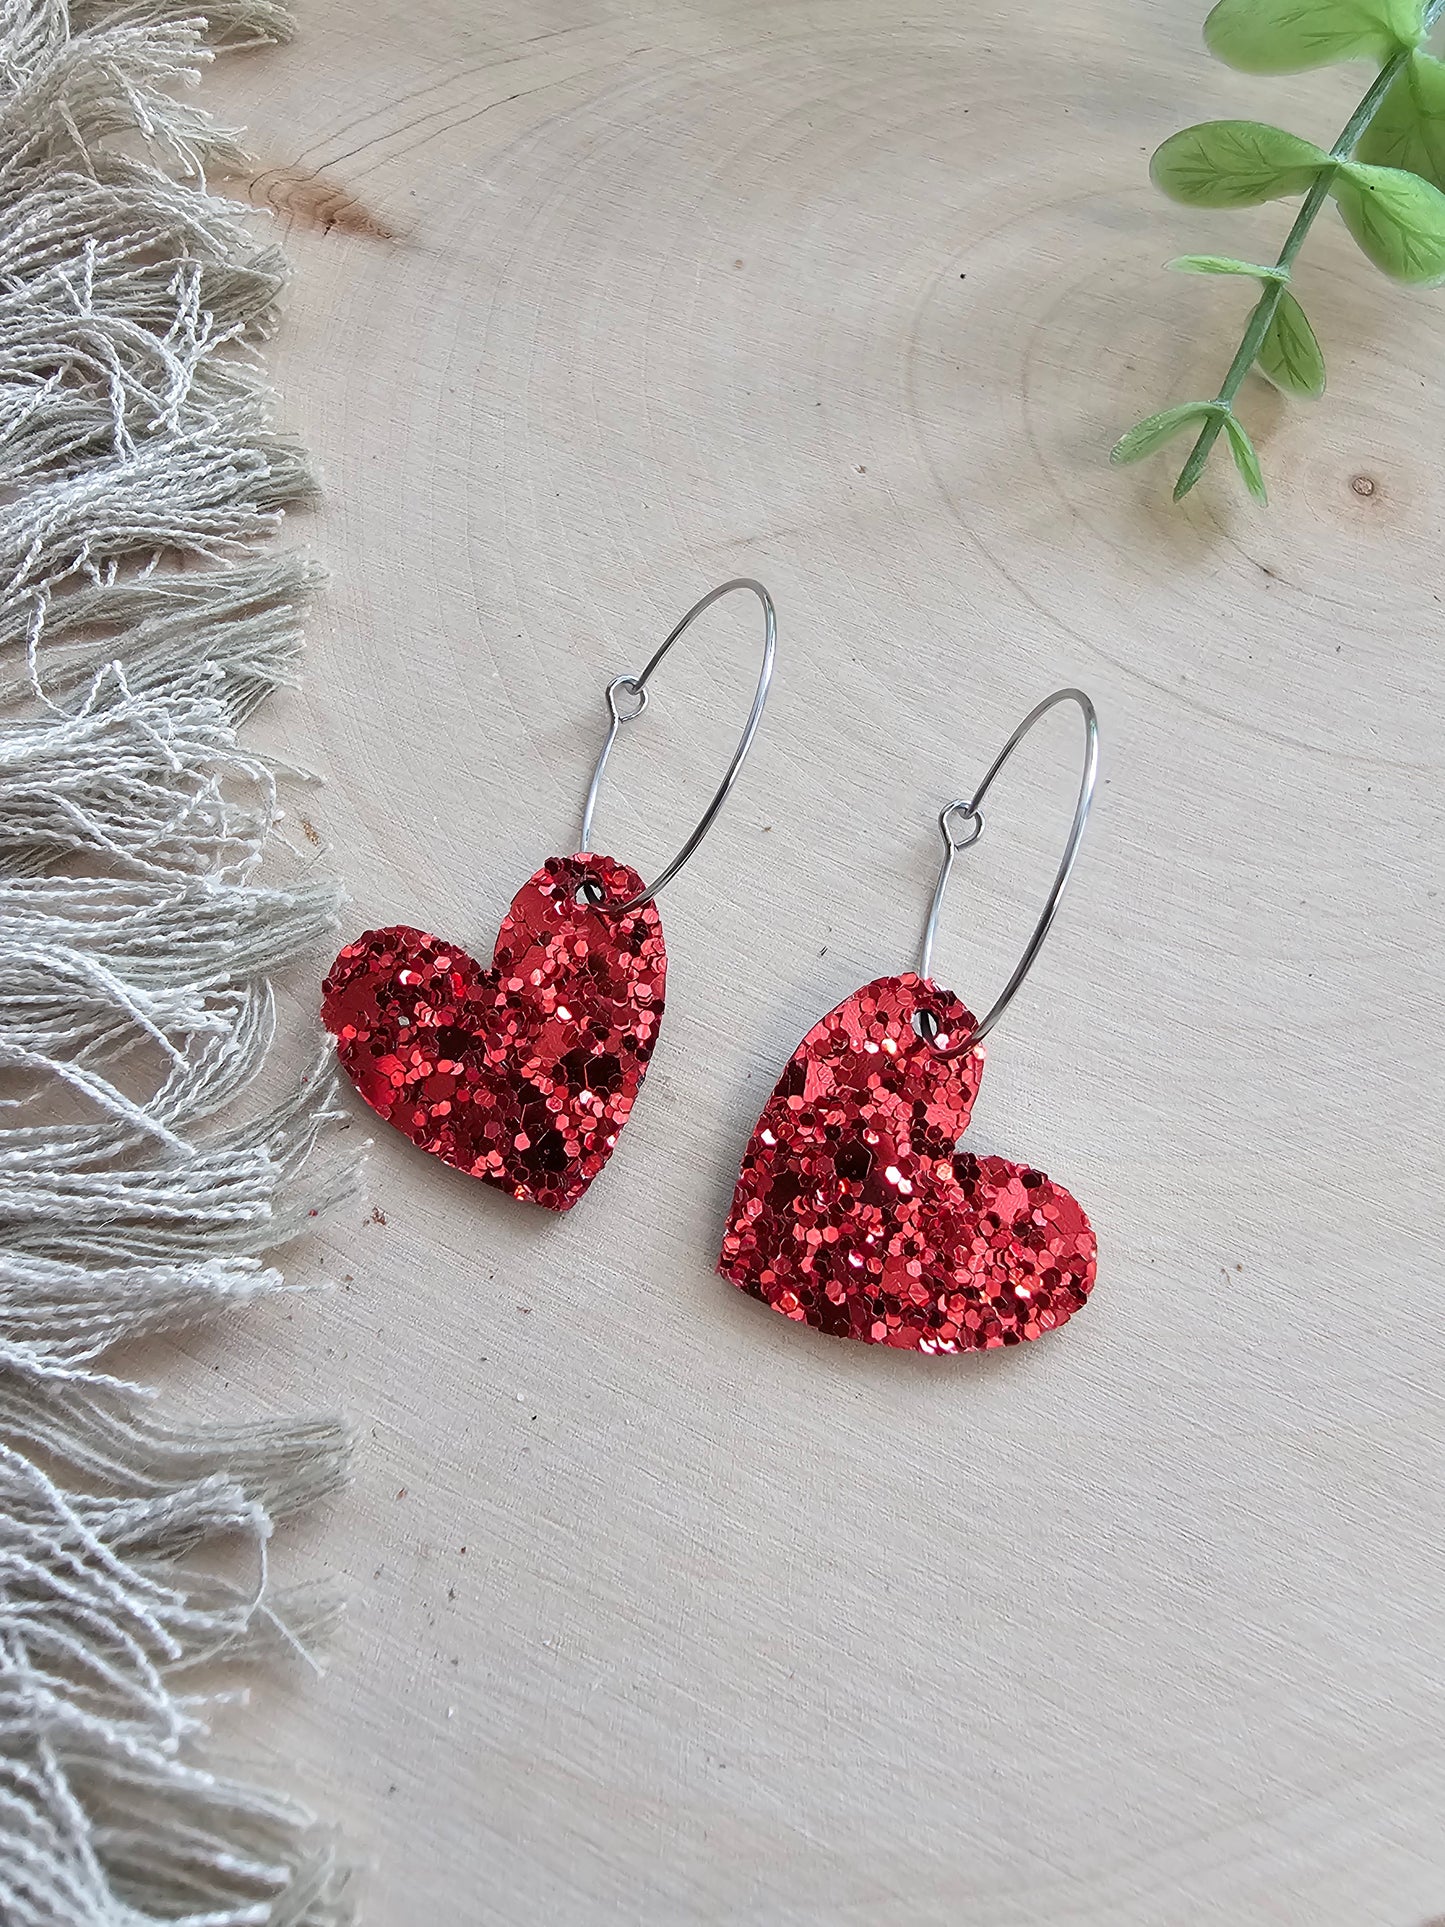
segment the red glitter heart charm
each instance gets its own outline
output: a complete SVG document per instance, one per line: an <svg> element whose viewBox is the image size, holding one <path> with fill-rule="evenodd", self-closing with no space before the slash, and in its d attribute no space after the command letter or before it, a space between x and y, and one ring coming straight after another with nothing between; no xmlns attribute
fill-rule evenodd
<svg viewBox="0 0 1445 1927"><path fill-rule="evenodd" d="M490 970L437 937L403 926L367 932L340 952L323 986L322 1019L336 1037L340 1059L367 1103L423 1150L517 1197L566 1211L580 1198L610 1156L642 1083L663 1013L667 954L655 903L618 916L608 906L627 904L646 887L636 872L604 856L588 853L549 860L519 891L500 927ZM584 884L601 888L603 900L595 904L578 895Z"/></svg>
<svg viewBox="0 0 1445 1927"><path fill-rule="evenodd" d="M841 1003L802 1039L762 1113L743 1161L721 1251L718 1272L783 1314L830 1334L929 1353L977 1351L1036 1338L1062 1323L1083 1305L1095 1280L1095 1240L1083 1211L1069 1193L1035 1170L997 1157L976 1157L960 1148L983 1069L983 1048L947 1057L948 1038L967 1038L975 1020L954 995L910 973L876 980ZM938 1029L929 1041L913 1027L916 1012L930 1013Z"/></svg>

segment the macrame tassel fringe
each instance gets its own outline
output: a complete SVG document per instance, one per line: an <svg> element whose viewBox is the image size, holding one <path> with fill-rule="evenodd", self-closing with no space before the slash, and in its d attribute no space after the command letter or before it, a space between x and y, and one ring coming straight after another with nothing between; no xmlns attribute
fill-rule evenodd
<svg viewBox="0 0 1445 1927"><path fill-rule="evenodd" d="M0 1110L0 1923L24 1927L338 1927L350 1911L330 1841L291 1800L206 1768L207 1710L237 1662L297 1664L335 1616L328 1595L270 1583L272 1526L321 1499L344 1480L349 1437L331 1418L206 1425L169 1423L112 1357L117 1347L287 1290L270 1256L350 1191L355 1175L322 1141L336 1113L330 1062L304 1068L267 1110L246 1099L276 1037L273 976L322 942L337 919L330 885L258 879L279 818L275 766L239 743L236 730L272 688L293 680L312 566L255 546L311 488L303 457L274 427L257 349L271 331L285 266L234 210L203 192L202 168L240 165L237 143L183 97L210 48L282 38L289 21L273 0L212 0L206 22L166 0L0 0L0 672Z"/></svg>

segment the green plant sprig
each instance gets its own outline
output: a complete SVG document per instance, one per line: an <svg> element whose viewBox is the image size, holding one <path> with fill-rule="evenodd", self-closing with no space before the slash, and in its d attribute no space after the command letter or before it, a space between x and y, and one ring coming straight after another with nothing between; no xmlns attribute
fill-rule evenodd
<svg viewBox="0 0 1445 1927"><path fill-rule="evenodd" d="M1361 249L1392 278L1422 286L1445 282L1445 63L1425 53L1423 43L1445 10L1443 0L1221 0L1205 21L1209 51L1244 72L1283 73L1368 55L1381 63L1375 78L1328 152L1284 130L1260 122L1220 121L1189 127L1163 143L1151 161L1151 177L1171 197L1191 205L1240 208L1302 192L1303 200L1274 265L1268 267L1220 256L1184 256L1168 265L1186 272L1251 276L1263 287L1215 398L1171 407L1141 421L1116 442L1111 458L1116 464L1142 459L1191 426L1199 432L1173 492L1177 502L1195 486L1221 433L1251 494L1262 503L1267 497L1258 455L1233 403L1253 366L1287 394L1316 399L1325 389L1324 359L1312 327L1290 288L1294 263L1317 215L1331 197Z"/></svg>

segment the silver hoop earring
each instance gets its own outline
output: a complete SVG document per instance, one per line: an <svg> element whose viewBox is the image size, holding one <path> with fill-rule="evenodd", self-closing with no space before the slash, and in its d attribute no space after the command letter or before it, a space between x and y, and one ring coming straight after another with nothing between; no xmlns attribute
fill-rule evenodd
<svg viewBox="0 0 1445 1927"><path fill-rule="evenodd" d="M1097 777L1098 731L1093 704L1082 691L1065 688L1038 705L1015 730L970 798L945 805L938 819L945 849L928 916L917 971L876 979L839 1004L803 1038L762 1112L743 1160L718 1262L720 1274L791 1319L832 1335L932 1354L971 1352L1032 1340L1059 1326L1085 1303L1097 1273L1095 1236L1081 1207L1066 1190L1032 1167L970 1153L963 1140L983 1069L984 1040L1016 996L1048 933L1077 856ZM1070 833L1043 911L1008 982L981 1020L928 976L938 920L953 863L984 831L983 803L995 778L1038 720L1063 701L1076 703L1086 724L1084 766Z"/></svg>
<svg viewBox="0 0 1445 1927"><path fill-rule="evenodd" d="M615 677L606 690L610 724L586 794L579 852L548 859L518 892L500 926L490 967L483 967L461 947L407 925L369 931L341 950L323 984L322 1019L336 1038L340 1061L369 1106L422 1150L512 1195L560 1211L575 1205L607 1161L640 1090L663 1016L667 957L656 897L695 852L723 807L755 737L771 684L777 622L771 598L759 583L739 578L710 591L680 620L639 673ZM649 886L634 868L588 848L598 794L617 733L647 708L650 679L677 640L709 605L736 589L756 594L765 614L762 663L748 718L721 783L686 840Z"/></svg>
<svg viewBox="0 0 1445 1927"><path fill-rule="evenodd" d="M579 850L589 850L593 817L604 775L619 730L642 714L648 705L648 680L694 620L725 595L742 589L754 593L762 604L765 628L762 660L752 704L736 748L720 784L689 836L653 883L613 913L619 916L649 903L678 874L706 836L731 791L752 744L764 710L772 678L776 639L776 615L771 598L760 582L740 577L719 586L700 599L684 616L662 642L639 674L618 676L608 686L606 694L610 723L591 777L583 809ZM618 700L627 697L629 706L623 709Z"/></svg>
<svg viewBox="0 0 1445 1927"><path fill-rule="evenodd" d="M941 1055L957 1056L981 1044L1004 1014L1026 978L1047 937L1074 867L1093 800L1098 764L1098 725L1093 702L1082 690L1065 687L1040 702L1016 728L969 799L951 802L940 812L938 823L945 847L920 947L917 976L928 980L937 926L955 857L978 841L986 826L981 808L992 784L1026 736L1044 716L1067 701L1078 706L1085 725L1085 753L1075 811L1063 854L1043 909L1014 970L1000 995L967 1035L939 1048ZM970 826L968 835L956 834L955 823Z"/></svg>

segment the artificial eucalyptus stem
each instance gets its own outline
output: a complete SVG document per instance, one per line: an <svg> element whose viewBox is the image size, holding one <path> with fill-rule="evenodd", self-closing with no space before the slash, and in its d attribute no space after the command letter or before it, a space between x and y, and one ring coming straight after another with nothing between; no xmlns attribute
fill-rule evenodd
<svg viewBox="0 0 1445 1927"><path fill-rule="evenodd" d="M1222 409L1229 409L1260 350L1292 267L1316 216L1329 197L1329 173L1319 173L1303 202L1275 263L1280 278L1270 282L1252 309L1245 333L1215 398ZM1414 50L1405 46L1381 68L1328 153L1331 160L1347 160L1399 73ZM1223 427L1223 414L1214 414L1203 427L1173 487L1173 499L1181 502L1198 480ZM1445 0L1435 0L1426 11L1426 30L1445 12Z"/></svg>
<svg viewBox="0 0 1445 1927"><path fill-rule="evenodd" d="M1276 313L1294 261L1316 217L1329 195L1333 171L1327 170L1316 176L1300 207L1275 263L1276 275L1266 285L1248 321L1244 335L1214 401L1219 411L1207 419L1173 489L1176 503L1191 491L1202 473L1240 387L1255 362ZM1414 48L1402 47L1377 74L1330 150L1331 160L1346 161L1375 116L1395 80L1413 56ZM1422 19L1427 34L1445 11L1445 0L1430 0Z"/></svg>
<svg viewBox="0 0 1445 1927"><path fill-rule="evenodd" d="M1215 399L1224 408L1230 407L1247 373L1253 365L1276 312L1290 268L1319 209L1327 198L1329 177L1322 174L1310 188L1274 265L1282 278L1269 281L1253 311L1244 334ZM1204 468L1223 425L1223 414L1215 414L1206 422L1176 482L1172 498L1178 502L1193 488Z"/></svg>
<svg viewBox="0 0 1445 1927"><path fill-rule="evenodd" d="M1247 373L1256 368L1282 393L1314 401L1326 390L1326 367L1319 339L1292 286L1295 261L1324 202L1330 200L1362 253L1393 280L1412 287L1445 287L1445 61L1429 53L1424 42L1445 13L1445 0L1216 0L1203 29L1209 52L1241 71L1260 74L1288 73L1359 58L1374 61L1376 75L1330 150L1278 126L1248 119L1218 119L1184 128L1161 143L1150 161L1150 176L1164 193L1187 206L1241 208L1300 197L1300 205L1273 266L1220 254L1182 254L1167 265L1188 274L1242 276L1260 285L1239 344L1214 399L1177 402L1139 420L1115 441L1110 459L1117 466L1143 460L1186 431L1197 439L1174 490L1176 501L1195 485L1215 445L1226 443L1249 494L1261 504L1268 498L1259 454L1235 407Z"/></svg>

